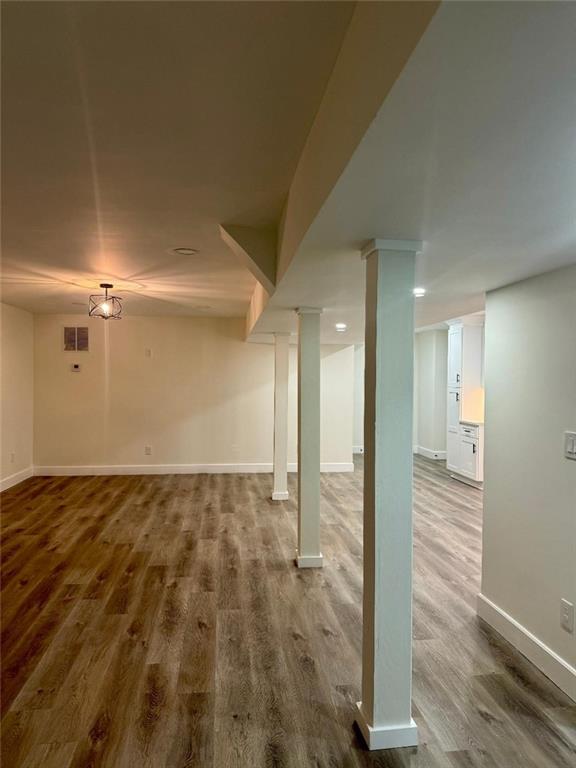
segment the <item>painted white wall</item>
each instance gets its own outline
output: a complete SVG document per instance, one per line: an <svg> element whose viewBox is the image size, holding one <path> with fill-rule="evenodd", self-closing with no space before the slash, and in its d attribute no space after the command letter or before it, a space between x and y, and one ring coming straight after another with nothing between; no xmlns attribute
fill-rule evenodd
<svg viewBox="0 0 576 768"><path fill-rule="evenodd" d="M1 419L1 466L0 489L5 489L31 475L33 459L33 317L29 312L4 304L0 304Z"/></svg>
<svg viewBox="0 0 576 768"><path fill-rule="evenodd" d="M302 239L382 104L437 9L440 3L357 3L323 97L299 160L291 185L283 216L277 272L277 280L281 279ZM355 115L353 120L341 120L342 113Z"/></svg>
<svg viewBox="0 0 576 768"><path fill-rule="evenodd" d="M420 453L431 458L436 454L441 458L445 458L446 442L447 362L448 337L447 330L432 330L418 333L415 340L417 375L415 379L415 410L418 416L415 420L416 428L415 445Z"/></svg>
<svg viewBox="0 0 576 768"><path fill-rule="evenodd" d="M120 321L89 320L84 316L39 315L35 317L35 464L39 467L169 465L255 465L247 469L271 471L273 431L273 348L270 344L244 343L244 320L171 317L126 317ZM353 394L353 347L326 347L322 349L322 463L350 465L352 457ZM62 327L76 324L90 327L90 351L83 353L63 352ZM292 350L289 401L289 462L296 462L296 360ZM80 373L72 373L69 366L77 361L81 366ZM144 446L152 446L152 456L145 455Z"/></svg>
<svg viewBox="0 0 576 768"><path fill-rule="evenodd" d="M560 598L576 603L576 462L563 458L563 431L576 429L576 266L555 271L488 293L486 306L485 369L486 397L485 436L485 502L483 536L482 589L478 612L576 699L576 637L560 627Z"/></svg>
<svg viewBox="0 0 576 768"><path fill-rule="evenodd" d="M358 453L363 452L364 440L364 377L365 355L365 345L354 345L354 397L353 452Z"/></svg>
<svg viewBox="0 0 576 768"><path fill-rule="evenodd" d="M418 427L419 415L418 411L419 395L419 361L417 336L414 341L413 354L413 364L414 368L413 381L413 451L417 453L418 447Z"/></svg>
<svg viewBox="0 0 576 768"><path fill-rule="evenodd" d="M447 330L436 330L417 333L415 337L414 354L413 448L417 452L422 449L422 454L431 457L436 453L440 459L445 458L446 442L447 343ZM353 444L354 453L363 448L364 432L364 345L354 345L354 411Z"/></svg>

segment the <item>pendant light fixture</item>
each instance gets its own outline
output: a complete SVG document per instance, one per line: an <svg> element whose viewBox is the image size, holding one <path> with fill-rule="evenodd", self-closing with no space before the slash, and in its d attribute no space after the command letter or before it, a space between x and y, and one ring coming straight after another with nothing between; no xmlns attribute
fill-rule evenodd
<svg viewBox="0 0 576 768"><path fill-rule="evenodd" d="M113 296L108 294L108 289L112 289L114 285L107 283L101 283L100 287L104 289L104 295L91 295L89 298L89 317L99 317L103 319L121 319L122 311L121 297Z"/></svg>

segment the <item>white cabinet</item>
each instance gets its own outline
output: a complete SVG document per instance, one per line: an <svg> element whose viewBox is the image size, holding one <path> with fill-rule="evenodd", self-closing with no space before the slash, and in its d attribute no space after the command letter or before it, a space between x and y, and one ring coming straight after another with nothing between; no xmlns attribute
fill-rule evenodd
<svg viewBox="0 0 576 768"><path fill-rule="evenodd" d="M471 479L475 479L477 467L477 463L476 459L477 453L477 441L469 438L463 437L460 440L459 468L458 471L463 475Z"/></svg>
<svg viewBox="0 0 576 768"><path fill-rule="evenodd" d="M458 431L448 431L447 436L447 469L453 472L457 472L460 465L460 436Z"/></svg>
<svg viewBox="0 0 576 768"><path fill-rule="evenodd" d="M457 471L459 464L460 436L460 389L448 389L447 412L447 447L446 445L447 468L452 471Z"/></svg>
<svg viewBox="0 0 576 768"><path fill-rule="evenodd" d="M459 467L456 471L460 474L469 479L478 482L483 482L483 426L463 423L460 428L459 457Z"/></svg>
<svg viewBox="0 0 576 768"><path fill-rule="evenodd" d="M484 412L483 365L483 318L478 316L470 316L450 323L448 335L448 362L447 377L448 381L447 404L447 468L457 476L479 484L483 479L483 424Z"/></svg>
<svg viewBox="0 0 576 768"><path fill-rule="evenodd" d="M448 388L460 387L462 375L462 354L463 326L459 324L450 326L448 334Z"/></svg>
<svg viewBox="0 0 576 768"><path fill-rule="evenodd" d="M447 414L447 425L448 431L454 431L458 433L461 419L460 400L461 395L460 390L456 389L448 389Z"/></svg>

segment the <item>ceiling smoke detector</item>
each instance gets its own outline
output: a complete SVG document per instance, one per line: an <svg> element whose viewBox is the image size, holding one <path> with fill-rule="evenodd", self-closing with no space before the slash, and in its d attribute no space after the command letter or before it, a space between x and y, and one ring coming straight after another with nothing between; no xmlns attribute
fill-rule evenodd
<svg viewBox="0 0 576 768"><path fill-rule="evenodd" d="M185 256L190 257L198 254L198 250L190 247L178 247L170 249L170 253L179 256Z"/></svg>

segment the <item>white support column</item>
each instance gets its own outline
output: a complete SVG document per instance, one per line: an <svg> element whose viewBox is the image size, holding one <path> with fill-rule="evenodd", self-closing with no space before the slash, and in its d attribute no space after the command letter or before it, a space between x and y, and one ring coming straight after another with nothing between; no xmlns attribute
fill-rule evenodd
<svg viewBox="0 0 576 768"><path fill-rule="evenodd" d="M297 567L321 567L324 561L320 549L320 319L321 309L313 308L299 308L297 312L299 320L298 361L298 538Z"/></svg>
<svg viewBox="0 0 576 768"><path fill-rule="evenodd" d="M289 333L275 333L274 398L274 441L273 464L274 481L272 499L277 501L288 499L287 472L288 410L289 351Z"/></svg>
<svg viewBox="0 0 576 768"><path fill-rule="evenodd" d="M364 440L365 460L364 501L364 580L363 613L362 701L358 705L357 721L369 749L382 749L417 745L417 728L411 716L412 640L412 443L414 310L413 299L415 256L423 244L414 241L376 240L367 245L362 254L366 261L365 404Z"/></svg>

